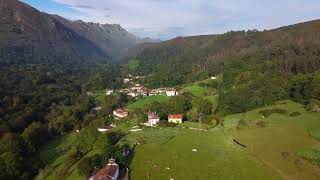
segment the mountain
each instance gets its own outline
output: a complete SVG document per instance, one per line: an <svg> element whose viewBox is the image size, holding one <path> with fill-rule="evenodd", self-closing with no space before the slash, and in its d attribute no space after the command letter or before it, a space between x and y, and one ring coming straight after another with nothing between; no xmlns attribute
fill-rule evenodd
<svg viewBox="0 0 320 180"><path fill-rule="evenodd" d="M77 62L88 61L105 61L113 58L125 49L145 41L129 33L119 25L113 25L107 24L103 25L94 23L87 23L80 21L70 21L56 15L52 15L41 12L34 8L22 2L15 0L0 0L0 60L3 64L26 63L44 63L42 62L59 63Z"/></svg>
<svg viewBox="0 0 320 180"><path fill-rule="evenodd" d="M138 44L146 42L155 42L157 41L149 38L139 38L128 32L118 24L103 24L88 22L84 22L80 20L74 21L70 21L63 18L57 15L53 15L54 19L71 29L92 42L96 45L107 54L115 58L120 55L123 51Z"/></svg>

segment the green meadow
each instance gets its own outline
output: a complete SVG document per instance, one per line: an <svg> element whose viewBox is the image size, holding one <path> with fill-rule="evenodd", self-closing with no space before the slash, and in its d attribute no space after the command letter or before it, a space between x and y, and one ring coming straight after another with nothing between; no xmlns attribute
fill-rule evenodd
<svg viewBox="0 0 320 180"><path fill-rule="evenodd" d="M131 109L142 108L143 108L150 104L154 102L165 102L169 100L170 98L171 97L164 96L158 95L160 96L151 96L143 97L143 98L138 100L135 102L128 105L127 108Z"/></svg>
<svg viewBox="0 0 320 180"><path fill-rule="evenodd" d="M255 159L244 149L233 143L231 138L226 135L221 128L216 128L206 132L198 131L187 129L182 129L178 130L177 134L174 138L170 139L166 142L156 143L149 143L142 145L136 146L134 157L130 167L130 174L132 179L153 179L157 180L168 179L182 179L186 180L191 179L266 179L280 179L280 176L274 171ZM197 150L197 152L193 152L193 148Z"/></svg>

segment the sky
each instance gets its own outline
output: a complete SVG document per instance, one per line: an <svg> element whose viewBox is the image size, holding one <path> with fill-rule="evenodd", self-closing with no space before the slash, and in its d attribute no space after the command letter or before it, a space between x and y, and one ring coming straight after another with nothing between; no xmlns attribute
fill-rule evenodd
<svg viewBox="0 0 320 180"><path fill-rule="evenodd" d="M147 37L164 40L170 39L179 36L188 36L208 34L218 34L233 30L242 30L255 29L262 30L275 28L316 19L320 19L320 0L21 0L42 11L52 14L57 14L71 20L76 20L80 19L87 22L95 22L103 24L107 23L112 24L119 24L128 31L140 37Z"/></svg>

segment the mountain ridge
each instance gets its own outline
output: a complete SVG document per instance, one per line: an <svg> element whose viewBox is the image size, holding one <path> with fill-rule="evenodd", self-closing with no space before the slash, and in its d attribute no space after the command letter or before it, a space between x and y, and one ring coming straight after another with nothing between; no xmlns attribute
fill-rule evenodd
<svg viewBox="0 0 320 180"><path fill-rule="evenodd" d="M44 62L57 63L67 63L72 61L74 63L87 61L88 62L109 62L116 58L122 51L139 43L144 42L144 39L139 38L128 32L119 25L108 24L86 23L82 21L71 21L57 15L53 15L42 12L23 2L16 0L0 0L0 33L0 44L2 63L6 64L25 63L40 63Z"/></svg>

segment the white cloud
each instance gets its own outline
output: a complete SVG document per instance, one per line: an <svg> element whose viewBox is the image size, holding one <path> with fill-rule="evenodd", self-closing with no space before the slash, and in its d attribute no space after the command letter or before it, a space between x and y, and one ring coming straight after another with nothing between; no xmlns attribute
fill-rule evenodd
<svg viewBox="0 0 320 180"><path fill-rule="evenodd" d="M261 29L272 28L308 20L315 19L320 17L320 1L312 0L254 0L53 0L59 3L69 6L80 13L71 17L90 21L104 23L113 23L120 24L130 31L140 36L148 36L156 38L168 39L180 35L185 36L190 35L214 33L221 33L229 30L250 29L256 28Z"/></svg>

